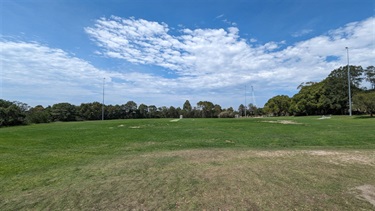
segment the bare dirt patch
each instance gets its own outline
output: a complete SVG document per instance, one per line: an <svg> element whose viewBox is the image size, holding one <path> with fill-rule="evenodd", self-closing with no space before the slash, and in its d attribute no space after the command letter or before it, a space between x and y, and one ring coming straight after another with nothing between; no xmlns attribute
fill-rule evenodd
<svg viewBox="0 0 375 211"><path fill-rule="evenodd" d="M303 123L294 122L296 121L286 120L278 120L276 121L260 121L263 122L271 123L282 124L291 124L298 125L296 124L301 124Z"/></svg>
<svg viewBox="0 0 375 211"><path fill-rule="evenodd" d="M370 203L375 207L375 186L369 185L363 185L355 188L357 190L361 192L361 193L356 197L362 200L368 201Z"/></svg>
<svg viewBox="0 0 375 211"><path fill-rule="evenodd" d="M321 150L314 150L312 151L308 151L308 153L312 155L323 156L329 156L342 154L343 153L329 151Z"/></svg>
<svg viewBox="0 0 375 211"><path fill-rule="evenodd" d="M134 129L138 129L142 127L139 126L132 126L128 128Z"/></svg>
<svg viewBox="0 0 375 211"><path fill-rule="evenodd" d="M177 122L181 120L179 119L172 119L174 120L170 120L170 122Z"/></svg>
<svg viewBox="0 0 375 211"><path fill-rule="evenodd" d="M363 155L363 153L356 151L347 152L333 151L318 150L314 150L312 151L306 151L306 153L315 156L321 156L326 158L326 161L336 164L340 165L353 164L359 164L366 165L375 166L375 152L369 154Z"/></svg>
<svg viewBox="0 0 375 211"><path fill-rule="evenodd" d="M264 157L281 157L297 155L297 153L296 151L282 150L277 150L275 151L257 151L253 153L257 156Z"/></svg>

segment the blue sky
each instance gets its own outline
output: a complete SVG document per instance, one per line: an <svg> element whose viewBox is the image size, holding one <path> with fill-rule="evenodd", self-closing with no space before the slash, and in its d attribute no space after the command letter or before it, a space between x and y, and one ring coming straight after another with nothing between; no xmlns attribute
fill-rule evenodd
<svg viewBox="0 0 375 211"><path fill-rule="evenodd" d="M165 106L182 106L186 99L194 105L201 100L207 100L226 108L231 106L236 109L243 103L254 103L261 107L272 97L279 94L293 95L299 91L295 88L301 83L308 81L321 81L334 69L347 64L345 46L349 47L351 64L364 66L374 65L375 57L375 0L222 0L146 0L142 1L98 0L0 0L1 26L0 44L1 74L1 98L12 101L20 101L33 106L41 104L45 106L61 102L77 104L102 100L102 84L105 77L106 104L123 104L130 100L148 105ZM251 85L254 89L255 103L252 97Z"/></svg>

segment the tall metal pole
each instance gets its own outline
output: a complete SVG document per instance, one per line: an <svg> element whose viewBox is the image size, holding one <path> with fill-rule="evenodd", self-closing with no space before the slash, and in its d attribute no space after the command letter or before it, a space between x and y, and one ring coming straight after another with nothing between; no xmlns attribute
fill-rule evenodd
<svg viewBox="0 0 375 211"><path fill-rule="evenodd" d="M255 99L254 91L253 86L251 86L252 90L252 94L253 102L254 106L257 107Z"/></svg>
<svg viewBox="0 0 375 211"><path fill-rule="evenodd" d="M245 107L244 105L245 109L245 118L246 116L246 105L247 101L246 96L246 84L245 86Z"/></svg>
<svg viewBox="0 0 375 211"><path fill-rule="evenodd" d="M350 74L349 59L349 49L350 48L346 47L347 53L347 62L348 62L347 66L348 82L348 89L349 105L349 116L352 116L352 108L351 93L351 86L350 88L351 83L350 80L351 82Z"/></svg>
<svg viewBox="0 0 375 211"><path fill-rule="evenodd" d="M105 78L103 78L103 91L102 95L103 93L102 104L102 120L104 120L104 97L105 95L104 90L105 82Z"/></svg>

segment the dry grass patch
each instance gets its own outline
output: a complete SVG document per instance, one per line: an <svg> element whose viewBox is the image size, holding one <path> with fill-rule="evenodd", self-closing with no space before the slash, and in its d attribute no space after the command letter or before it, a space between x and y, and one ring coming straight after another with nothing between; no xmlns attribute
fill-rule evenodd
<svg viewBox="0 0 375 211"><path fill-rule="evenodd" d="M309 154L317 156L323 156L329 162L331 162L335 164L342 165L356 164L365 165L375 166L375 153L371 153L364 155L362 151L352 151L348 152L346 151L342 152L334 151L312 150L314 151L308 151Z"/></svg>
<svg viewBox="0 0 375 211"><path fill-rule="evenodd" d="M355 189L360 191L360 193L357 197L360 199L367 201L373 205L375 209L375 186L371 185L363 185L355 188Z"/></svg>
<svg viewBox="0 0 375 211"><path fill-rule="evenodd" d="M190 150L155 152L124 155L94 163L74 168L66 168L62 176L55 170L46 171L44 176L39 179L45 181L45 185L40 185L28 190L13 190L12 198L1 196L1 210L22 209L75 210L89 209L94 210L169 210L173 209L188 210L328 210L370 210L374 207L369 203L358 198L359 193L351 191L355 186L362 191L361 199L369 197L368 187L374 187L375 169L373 151L367 151L281 150L270 151L256 150L211 149L213 150ZM354 159L347 160L349 156Z"/></svg>

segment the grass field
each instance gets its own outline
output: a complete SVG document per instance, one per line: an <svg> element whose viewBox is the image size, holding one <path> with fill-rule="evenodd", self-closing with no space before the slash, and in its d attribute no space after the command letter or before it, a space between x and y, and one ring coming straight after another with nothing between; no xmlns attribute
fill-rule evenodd
<svg viewBox="0 0 375 211"><path fill-rule="evenodd" d="M257 118L241 119L184 119L177 121L165 119L127 120L57 123L4 128L0 128L0 210L200 210L375 210L375 118L334 116L328 120L314 117Z"/></svg>

